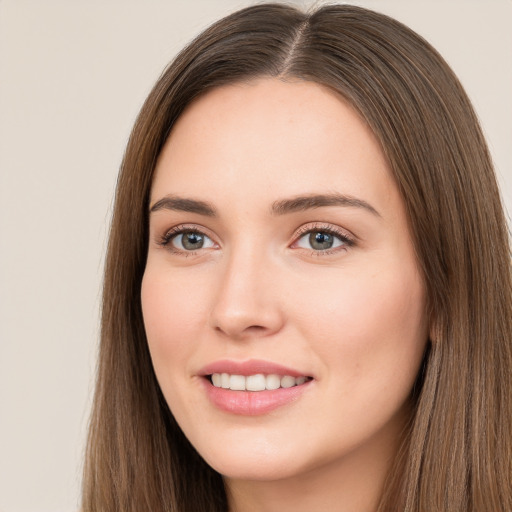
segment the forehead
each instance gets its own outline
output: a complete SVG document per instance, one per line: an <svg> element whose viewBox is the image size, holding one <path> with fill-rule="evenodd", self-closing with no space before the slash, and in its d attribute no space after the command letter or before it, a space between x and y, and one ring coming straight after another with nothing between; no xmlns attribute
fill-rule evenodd
<svg viewBox="0 0 512 512"><path fill-rule="evenodd" d="M236 189L237 197L244 196L246 206L258 198L266 202L280 197L311 192L334 192L349 194L381 203L396 195L397 191L386 161L375 136L356 112L340 95L316 83L302 81L286 82L277 79L265 78L249 82L223 86L209 92L191 104L176 122L158 160L152 191L152 201L165 194L205 195L220 202Z"/></svg>

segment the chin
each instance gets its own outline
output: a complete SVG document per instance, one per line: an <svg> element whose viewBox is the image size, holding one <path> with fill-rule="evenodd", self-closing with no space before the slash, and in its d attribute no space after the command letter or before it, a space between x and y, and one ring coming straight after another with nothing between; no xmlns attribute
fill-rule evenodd
<svg viewBox="0 0 512 512"><path fill-rule="evenodd" d="M214 465L210 464L214 469L224 477L233 480L258 481L274 481L288 479L302 472L297 468L292 467L287 463L277 464L271 461L257 462L233 460L231 461L222 461Z"/></svg>
<svg viewBox="0 0 512 512"><path fill-rule="evenodd" d="M208 464L215 470L226 478L240 480L269 481L284 479L292 477L305 469L301 463L293 458L291 454L281 451L275 447L260 447L248 448L247 446L240 445L228 448L224 447L219 449L208 450L208 453L200 453ZM297 450L295 450L295 458L297 455Z"/></svg>

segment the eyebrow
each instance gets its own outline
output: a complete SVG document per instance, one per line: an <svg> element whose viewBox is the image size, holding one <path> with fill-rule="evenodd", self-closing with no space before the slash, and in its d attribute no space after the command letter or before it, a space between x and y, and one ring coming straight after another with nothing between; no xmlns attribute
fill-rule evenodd
<svg viewBox="0 0 512 512"><path fill-rule="evenodd" d="M379 213L374 207L364 200L341 194L333 193L331 194L318 194L299 196L288 199L278 200L273 203L271 209L271 214L276 215L283 215L295 212L330 206L337 206L357 208L363 209L375 215L380 217ZM162 210L180 211L199 214L204 216L213 217L217 216L217 210L213 205L207 202L190 198L184 198L176 196L168 195L154 203L150 208L150 213Z"/></svg>
<svg viewBox="0 0 512 512"><path fill-rule="evenodd" d="M350 196L336 193L330 194L319 194L299 196L289 199L275 201L272 206L271 210L273 214L282 215L299 211L304 211L317 208L331 206L337 206L359 208L366 210L376 216L380 217L379 213L374 207L364 200Z"/></svg>
<svg viewBox="0 0 512 512"><path fill-rule="evenodd" d="M217 214L216 210L211 204L204 201L168 195L159 200L150 207L150 213L162 210L168 210L188 212L210 217L215 217Z"/></svg>

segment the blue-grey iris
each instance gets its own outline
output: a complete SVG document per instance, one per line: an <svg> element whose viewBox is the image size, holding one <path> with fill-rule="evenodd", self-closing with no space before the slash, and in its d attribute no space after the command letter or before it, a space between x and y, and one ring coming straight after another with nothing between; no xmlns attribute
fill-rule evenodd
<svg viewBox="0 0 512 512"><path fill-rule="evenodd" d="M330 234L325 232L312 232L309 236L309 242L312 248L316 250L323 250L330 249L333 245L334 241L334 237Z"/></svg>

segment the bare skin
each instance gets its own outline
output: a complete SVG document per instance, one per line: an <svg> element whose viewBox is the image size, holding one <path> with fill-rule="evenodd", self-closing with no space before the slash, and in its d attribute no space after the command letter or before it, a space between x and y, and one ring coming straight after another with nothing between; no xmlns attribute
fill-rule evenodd
<svg viewBox="0 0 512 512"><path fill-rule="evenodd" d="M218 88L193 103L178 120L159 158L151 193L150 241L142 291L142 305L150 352L161 389L182 430L204 459L225 478L232 512L370 512L375 510L401 432L409 413L408 398L419 368L426 343L425 292L408 229L404 205L381 150L371 131L340 97L315 83L263 79ZM307 379L294 398L267 411L239 400L240 393L261 393L216 389L204 369L213 366L252 364L254 360L284 366Z"/></svg>

